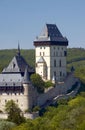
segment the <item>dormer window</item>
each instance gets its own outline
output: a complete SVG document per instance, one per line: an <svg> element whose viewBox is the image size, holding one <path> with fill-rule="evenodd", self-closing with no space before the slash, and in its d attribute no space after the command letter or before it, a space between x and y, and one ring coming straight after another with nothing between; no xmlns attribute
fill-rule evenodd
<svg viewBox="0 0 85 130"><path fill-rule="evenodd" d="M13 61L13 67L14 69L16 65Z"/></svg>

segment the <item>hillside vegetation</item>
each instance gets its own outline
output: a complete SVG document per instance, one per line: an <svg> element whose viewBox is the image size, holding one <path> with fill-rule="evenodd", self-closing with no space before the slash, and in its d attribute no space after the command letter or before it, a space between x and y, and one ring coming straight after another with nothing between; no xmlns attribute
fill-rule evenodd
<svg viewBox="0 0 85 130"><path fill-rule="evenodd" d="M64 105L64 101L63 103L58 105L59 106L52 107L54 106L50 107L48 107L47 106L46 111L42 117L39 117L34 120L28 120L24 123L19 126L16 127L12 130L18 130L16 129L21 130L85 130L85 93L84 93L80 95L73 99L72 99L66 103L66 100Z"/></svg>
<svg viewBox="0 0 85 130"><path fill-rule="evenodd" d="M10 49L12 50L6 49L8 50L0 50L0 72L1 72L3 68L7 66L9 64L13 57L14 56L17 54L17 50L15 49ZM33 49L29 50L21 50L21 55L24 57L28 64L32 66L33 67L34 67L35 59L35 53Z"/></svg>
<svg viewBox="0 0 85 130"><path fill-rule="evenodd" d="M72 65L73 66L74 66L76 73L77 71L77 76L79 76L80 72L83 72L83 69L85 73L85 49L81 48L68 48L67 51L68 55L67 56L67 64L68 62L67 67L69 71ZM17 54L17 50L15 49L8 50L8 49L6 50L0 50L0 72L1 72L3 68L7 66L13 57L13 56ZM35 53L34 49L28 50L23 50L22 48L21 53L21 55L24 57L28 64L32 66L33 67L35 67Z"/></svg>

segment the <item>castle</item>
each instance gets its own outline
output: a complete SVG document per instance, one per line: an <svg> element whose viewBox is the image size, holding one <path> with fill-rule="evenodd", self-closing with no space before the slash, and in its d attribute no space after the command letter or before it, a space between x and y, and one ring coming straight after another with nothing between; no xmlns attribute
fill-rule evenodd
<svg viewBox="0 0 85 130"><path fill-rule="evenodd" d="M21 55L19 45L17 54L13 57L12 61L9 63L8 67L4 68L1 74L0 75L0 110L4 111L4 109L6 102L10 100L14 100L19 106L20 108L23 112L35 106L42 106L46 101L50 100L58 95L62 93L66 93L69 88L73 85L75 81L74 80L73 74L67 75L66 68L66 63L67 49L68 41L65 36L64 38L55 24L46 24L40 36L38 37L34 40L35 52L36 61L35 65L36 73L37 73L41 76L43 80L50 80L55 83L55 88L51 87L50 89L46 91L42 94L39 94L36 89L32 84L30 80L30 75L34 73L34 69L28 65L24 59Z"/></svg>

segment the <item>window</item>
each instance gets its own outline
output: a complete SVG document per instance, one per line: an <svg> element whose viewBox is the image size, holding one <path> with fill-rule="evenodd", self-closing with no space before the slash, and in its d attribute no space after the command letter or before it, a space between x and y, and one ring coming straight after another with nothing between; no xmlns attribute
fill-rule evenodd
<svg viewBox="0 0 85 130"><path fill-rule="evenodd" d="M56 71L54 71L54 77L56 77Z"/></svg>
<svg viewBox="0 0 85 130"><path fill-rule="evenodd" d="M7 100L4 101L7 102Z"/></svg>
<svg viewBox="0 0 85 130"><path fill-rule="evenodd" d="M56 52L56 56L58 56L58 52Z"/></svg>
<svg viewBox="0 0 85 130"><path fill-rule="evenodd" d="M60 52L60 56L62 56L62 52Z"/></svg>
<svg viewBox="0 0 85 130"><path fill-rule="evenodd" d="M54 51L54 55L55 57L55 53Z"/></svg>
<svg viewBox="0 0 85 130"><path fill-rule="evenodd" d="M61 67L61 59L59 62L59 67Z"/></svg>
<svg viewBox="0 0 85 130"><path fill-rule="evenodd" d="M43 53L43 57L45 55L44 51Z"/></svg>
<svg viewBox="0 0 85 130"><path fill-rule="evenodd" d="M16 65L13 61L13 67L14 69Z"/></svg>
<svg viewBox="0 0 85 130"><path fill-rule="evenodd" d="M67 51L64 51L64 56L67 56Z"/></svg>
<svg viewBox="0 0 85 130"><path fill-rule="evenodd" d="M62 76L62 72L60 70L60 78Z"/></svg>
<svg viewBox="0 0 85 130"><path fill-rule="evenodd" d="M44 48L45 50L45 47Z"/></svg>
<svg viewBox="0 0 85 130"><path fill-rule="evenodd" d="M56 60L54 60L54 67L56 67Z"/></svg>
<svg viewBox="0 0 85 130"><path fill-rule="evenodd" d="M16 101L18 104L18 99Z"/></svg>
<svg viewBox="0 0 85 130"><path fill-rule="evenodd" d="M42 47L39 48L42 49Z"/></svg>
<svg viewBox="0 0 85 130"><path fill-rule="evenodd" d="M54 71L54 78L56 81L56 71Z"/></svg>
<svg viewBox="0 0 85 130"><path fill-rule="evenodd" d="M40 55L41 57L41 53L40 51Z"/></svg>

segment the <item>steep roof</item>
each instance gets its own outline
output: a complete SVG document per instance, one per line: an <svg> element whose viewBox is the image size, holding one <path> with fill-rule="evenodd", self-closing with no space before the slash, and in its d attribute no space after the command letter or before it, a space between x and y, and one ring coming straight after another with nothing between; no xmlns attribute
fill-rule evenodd
<svg viewBox="0 0 85 130"><path fill-rule="evenodd" d="M50 43L55 42L57 43L55 44L60 43L65 43L63 44L68 45L68 41L66 37L63 37L63 36L56 25L54 24L46 24L43 30L40 35L41 36L36 37L35 41L34 42L35 47L37 42L39 43L42 42L52 42Z"/></svg>
<svg viewBox="0 0 85 130"><path fill-rule="evenodd" d="M45 63L45 61L43 57L41 56L39 60L38 59L38 63Z"/></svg>
<svg viewBox="0 0 85 130"><path fill-rule="evenodd" d="M34 69L28 65L24 58L21 56L19 48L18 51L17 55L13 57L12 61L9 63L8 67L3 70L2 73L24 73L25 71L26 66L28 66L28 72L33 73L34 71Z"/></svg>
<svg viewBox="0 0 85 130"><path fill-rule="evenodd" d="M28 69L28 67L26 67L25 70L24 76L22 82L25 83L29 83L30 81Z"/></svg>

